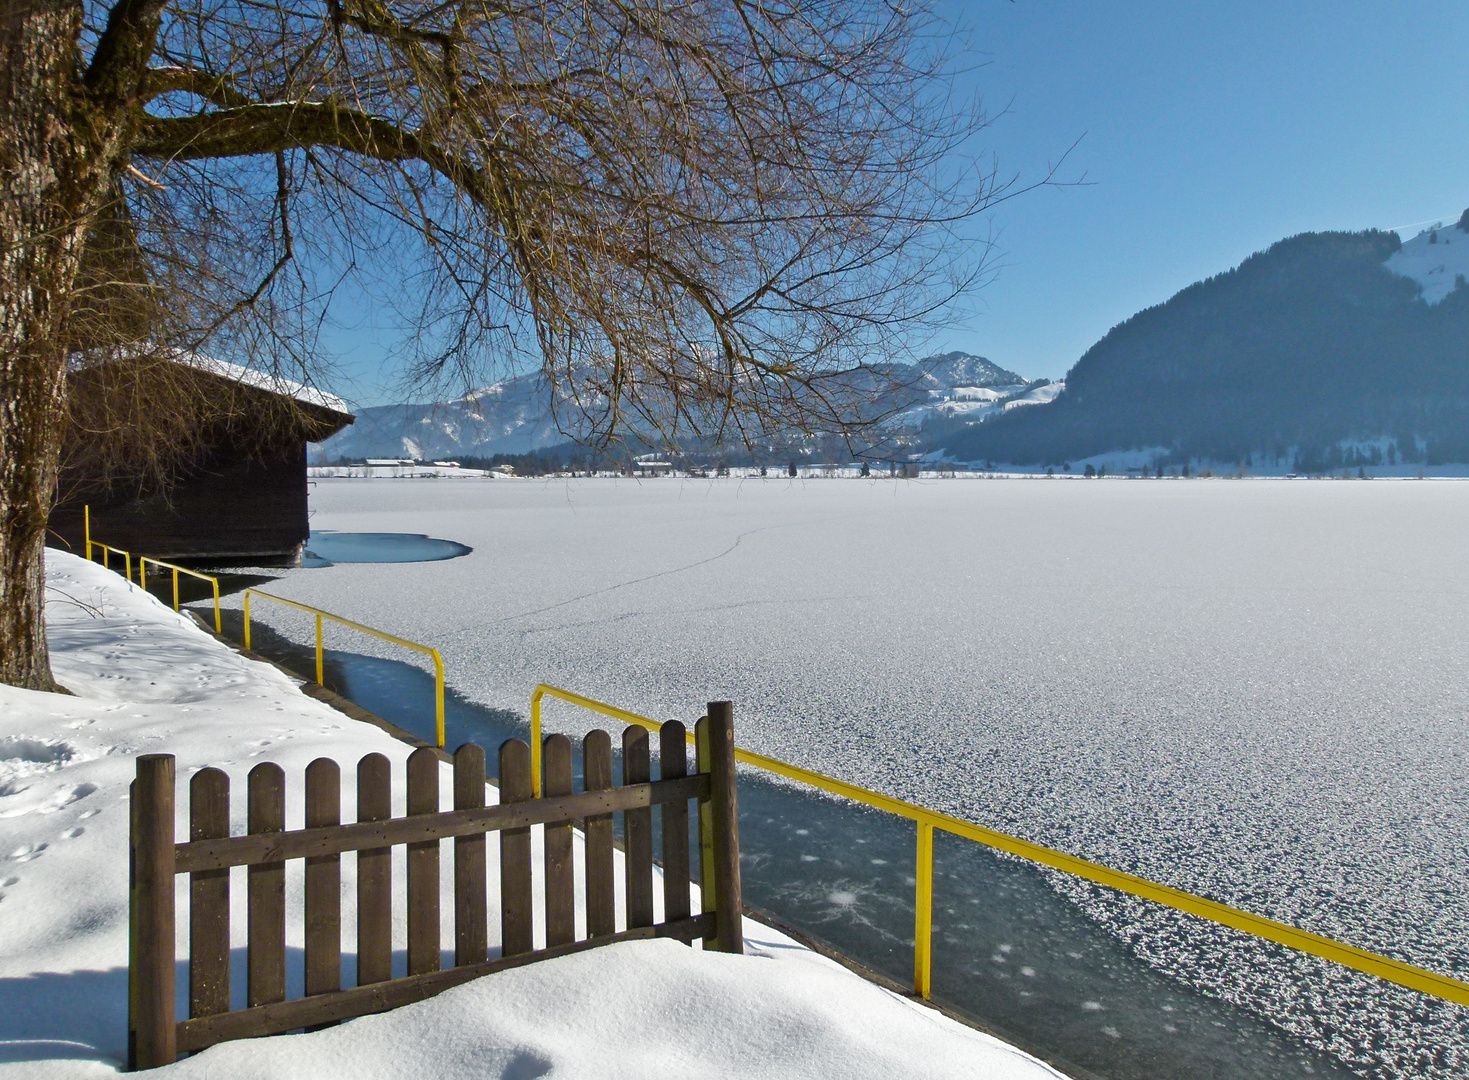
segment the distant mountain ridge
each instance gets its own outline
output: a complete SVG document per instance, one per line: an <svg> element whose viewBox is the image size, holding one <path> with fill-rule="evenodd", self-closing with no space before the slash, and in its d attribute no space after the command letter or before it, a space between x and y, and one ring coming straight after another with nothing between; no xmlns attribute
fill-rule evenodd
<svg viewBox="0 0 1469 1080"><path fill-rule="evenodd" d="M1025 464L1055 464L1111 452L1158 448L1169 460L1241 461L1258 454L1312 468L1346 464L1355 444L1374 444L1371 453L1405 462L1469 462L1469 287L1469 217L1469 210L1456 226L1426 231L1406 243L1383 231L1306 233L1279 242L1233 269L1193 285L1116 326L1086 352L1067 375L1065 390L1042 407L1007 412L989 423L939 433L953 458Z"/></svg>
<svg viewBox="0 0 1469 1080"><path fill-rule="evenodd" d="M377 406L361 409L353 425L312 449L312 461L327 462L373 458L410 458L416 460L439 460L464 456L490 457L496 454L522 454L567 444L574 436L559 430L552 417L549 391L541 374L510 378L450 402ZM961 388L995 390L997 399L1031 386L1024 378L981 357L956 351L923 359L915 364L874 364L874 384L883 383L872 406L881 413L892 413L891 424L917 429Z"/></svg>

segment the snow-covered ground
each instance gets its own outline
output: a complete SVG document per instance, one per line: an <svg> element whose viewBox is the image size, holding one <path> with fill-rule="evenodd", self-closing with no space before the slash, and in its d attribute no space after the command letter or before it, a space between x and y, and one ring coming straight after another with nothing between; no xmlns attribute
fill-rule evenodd
<svg viewBox="0 0 1469 1080"><path fill-rule="evenodd" d="M451 684L477 701L523 714L535 683L548 681L657 717L692 718L690 701L733 698L741 745L1447 973L1469 972L1469 802L1464 785L1469 709L1469 489L1460 483L1257 481L1096 482L796 481L588 480L469 485L318 482L311 499L318 528L424 532L474 546L474 554L446 562L291 572L275 590L441 648ZM1320 963L1300 961L1095 889L1074 888L1077 902L1161 969L1227 998L1380 1076L1456 1076L1469 1060L1469 1012ZM303 641L308 627L273 611L264 615ZM547 705L552 724L582 724L576 712ZM366 639L341 647L377 651Z"/></svg>
<svg viewBox="0 0 1469 1080"><path fill-rule="evenodd" d="M94 1077L114 1074L125 1056L128 785L137 753L175 753L181 780L208 763L233 777L235 831L242 831L244 776L258 761L278 761L294 779L315 756L330 756L345 764L376 750L393 760L399 811L407 746L300 693L294 681L268 665L245 660L103 568L55 551L48 553L49 634L55 674L76 696L0 689L0 1077ZM669 942L628 943L484 978L418 1005L315 1033L222 1045L171 1068L168 1074L217 1080L275 1078L642 1077L963 1077L1034 1080L1058 1074L1012 1048L866 982L778 933L747 920L747 956L708 954ZM299 867L288 870L288 942L298 959L302 938ZM243 895L233 903L236 975L243 974ZM287 827L302 823L301 788L288 780ZM354 805L353 769L343 768L344 805ZM350 904L344 905L344 948L355 941ZM187 953L187 922L179 920L179 956ZM344 888L351 894L352 860L344 860ZM186 835L186 797L180 797L180 835ZM402 910L397 910L396 941L405 941ZM452 920L445 918L444 946L452 949ZM497 935L498 911L491 904L491 940Z"/></svg>
<svg viewBox="0 0 1469 1080"><path fill-rule="evenodd" d="M1422 299L1430 306L1439 303L1458 286L1460 279L1469 278L1469 233L1456 224L1422 230L1417 236L1403 242L1399 250L1386 260L1385 265L1392 272L1412 279L1422 287Z"/></svg>

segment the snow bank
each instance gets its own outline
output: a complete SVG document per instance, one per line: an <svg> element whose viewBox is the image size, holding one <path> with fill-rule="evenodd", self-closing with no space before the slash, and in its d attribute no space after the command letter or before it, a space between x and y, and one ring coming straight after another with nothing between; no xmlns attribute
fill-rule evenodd
<svg viewBox="0 0 1469 1080"><path fill-rule="evenodd" d="M437 1078L505 1077L750 1078L1019 1078L1057 1075L1008 1047L926 1009L909 1004L800 948L752 943L749 956L701 953L669 940L616 945L487 977L420 1004L323 1032L218 1046L170 1070L179 1078L222 1079L431 1076Z"/></svg>
<svg viewBox="0 0 1469 1080"><path fill-rule="evenodd" d="M181 779L208 763L232 775L234 831L243 831L244 776L260 760L278 761L294 779L315 756L332 756L346 766L367 752L383 752L395 763L395 808L401 813L403 764L411 748L300 693L294 681L268 665L247 661L107 570L63 553L48 552L49 632L55 673L77 696L43 694L0 686L0 1078L112 1076L125 1058L127 931L127 791L137 753L173 752ZM223 1045L171 1068L178 1076L250 1077L664 1076L926 1076L1038 1078L1057 1074L1014 1049L874 986L773 931L747 922L751 955L731 958L666 942L630 943L490 976L415 1006L315 1033ZM298 961L301 942L299 864L290 864L288 944ZM243 876L236 874L234 908L235 975L243 975ZM299 828L302 816L300 781L288 786L287 825ZM350 902L344 906L343 946L355 941ZM395 941L401 951L405 930L402 910L395 912ZM349 767L343 769L344 805L354 803ZM352 859L343 864L344 888L352 892ZM180 920L178 954L186 954L187 928ZM445 947L452 947L452 924L445 918ZM353 963L348 953L343 974L350 986ZM491 907L492 940L499 921Z"/></svg>

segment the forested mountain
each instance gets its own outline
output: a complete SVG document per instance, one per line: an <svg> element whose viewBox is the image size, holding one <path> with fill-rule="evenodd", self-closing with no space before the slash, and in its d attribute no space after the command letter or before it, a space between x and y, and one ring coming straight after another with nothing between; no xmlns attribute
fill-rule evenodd
<svg viewBox="0 0 1469 1080"><path fill-rule="evenodd" d="M1342 462L1343 443L1377 441L1380 451L1403 461L1469 462L1469 292L1462 272L1469 272L1469 214L1468 210L1456 226L1428 231L1405 244L1389 231L1306 233L1281 241L1228 272L1197 283L1118 325L1086 352L1067 376L1065 390L1052 403L1006 413L947 437L947 451L957 459L1055 464L1111 451L1159 447L1174 460L1239 461L1250 455L1329 465Z"/></svg>

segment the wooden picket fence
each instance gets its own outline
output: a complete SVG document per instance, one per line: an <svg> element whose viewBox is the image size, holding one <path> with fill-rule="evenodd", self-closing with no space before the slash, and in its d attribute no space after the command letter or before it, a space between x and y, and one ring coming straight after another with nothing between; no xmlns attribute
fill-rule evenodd
<svg viewBox="0 0 1469 1080"><path fill-rule="evenodd" d="M688 775L685 726L669 722L660 731L661 778L652 782L648 731L631 726L622 733L623 784L613 786L611 736L594 730L583 741L585 791L573 794L572 745L564 735L544 740L542 798L532 796L530 746L512 738L498 748L500 805L485 807L486 761L482 747L466 743L453 755L453 811L439 811L439 755L430 748L415 750L407 763L407 817L391 817L389 761L373 753L358 762L356 822L341 824L340 767L332 759L316 759L305 771L305 828L284 831L285 775L279 765L263 762L248 774L248 834L229 836L229 777L218 768L201 769L189 782L189 840L175 843L175 763L172 755L141 755L132 787L129 1068L152 1068L219 1042L311 1028L416 1002L481 975L614 942L665 936L727 952L743 951L732 705L716 701L696 726L696 771ZM304 997L286 1000L285 861L305 859ZM247 1000L244 1008L230 1008L230 871L247 867ZM341 971L341 856L356 852L357 986L343 989ZM189 874L189 1018L175 1019L175 878ZM407 846L407 975L392 979L392 849ZM441 970L440 839L454 837L454 967ZM488 946L486 835L499 832L501 951L491 959ZM544 825L544 949L533 949L531 835L530 826ZM615 930L613 813L624 814L626 930ZM586 939L576 940L572 830L579 821L584 833ZM691 914L689 806L697 799L700 845L702 914ZM652 807L661 812L664 922L654 924Z"/></svg>

